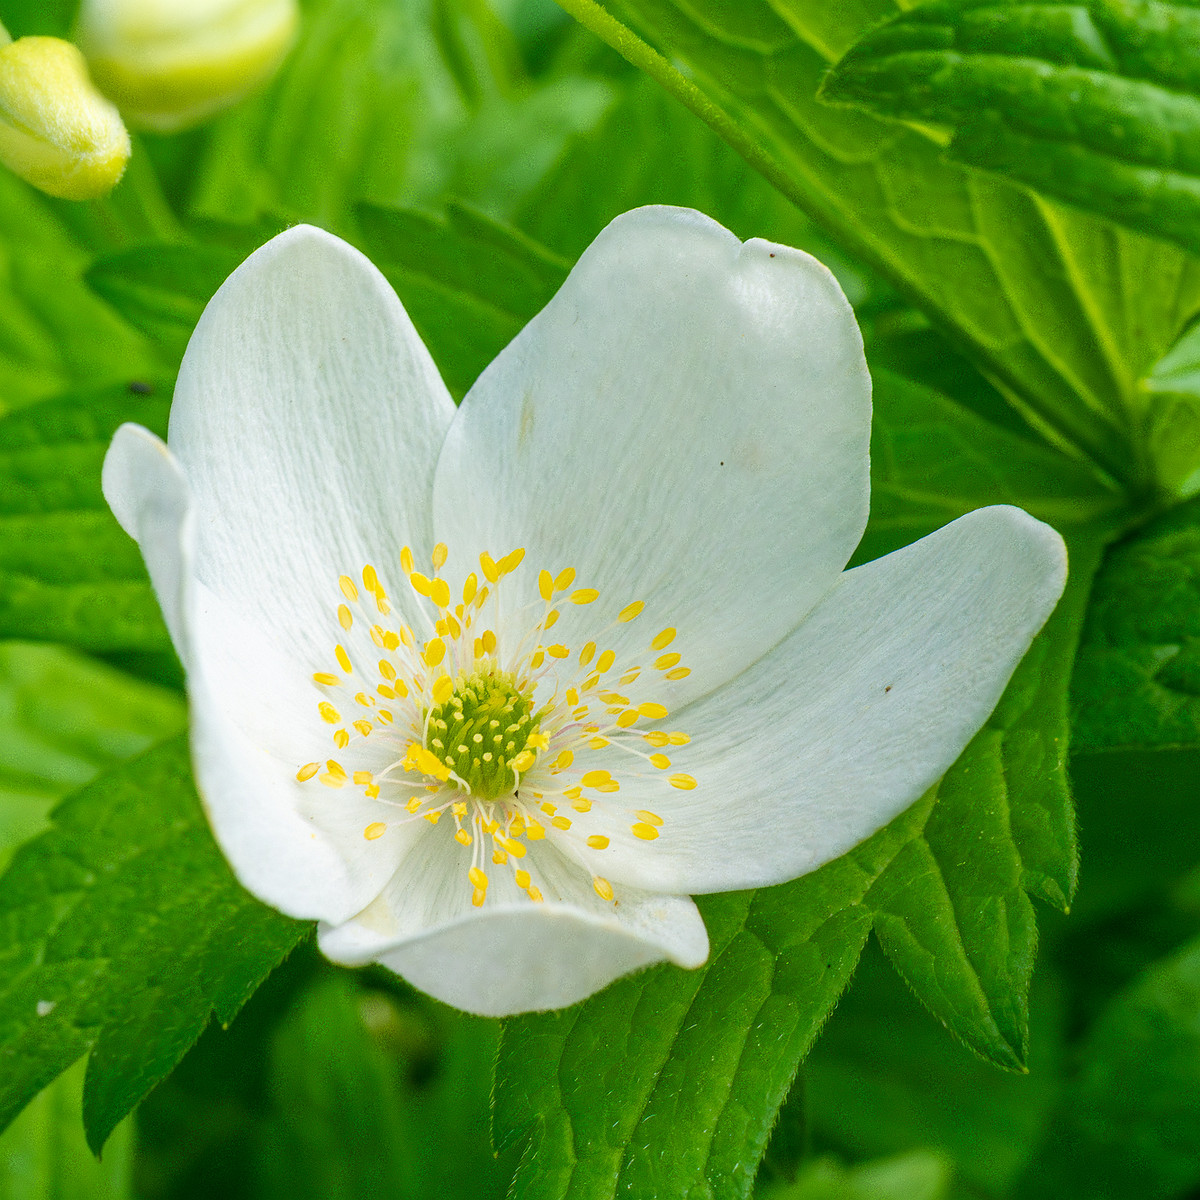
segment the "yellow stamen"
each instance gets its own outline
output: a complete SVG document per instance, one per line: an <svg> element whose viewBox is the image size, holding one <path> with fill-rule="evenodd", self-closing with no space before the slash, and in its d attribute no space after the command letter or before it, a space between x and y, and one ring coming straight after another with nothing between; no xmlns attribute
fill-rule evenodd
<svg viewBox="0 0 1200 1200"><path fill-rule="evenodd" d="M666 673L665 678L669 680L676 681L686 678L691 673L691 669L686 667L679 667Z"/></svg>
<svg viewBox="0 0 1200 1200"><path fill-rule="evenodd" d="M637 838L648 841L655 840L658 836L658 830L654 826L644 823L638 823L631 826L631 831Z"/></svg>
<svg viewBox="0 0 1200 1200"><path fill-rule="evenodd" d="M613 889L610 883L601 877L597 876L593 878L593 887L597 894L605 901L611 901L613 898Z"/></svg>
<svg viewBox="0 0 1200 1200"><path fill-rule="evenodd" d="M677 651L662 655L654 661L654 669L665 671L677 665L680 662L681 656Z"/></svg>
<svg viewBox="0 0 1200 1200"><path fill-rule="evenodd" d="M567 567L560 572L554 581L554 591L564 591L571 586L576 576L576 570L572 567Z"/></svg>
<svg viewBox="0 0 1200 1200"><path fill-rule="evenodd" d="M339 680L335 675L325 672L318 672L313 674L313 679L316 683L328 686L338 684Z"/></svg>
<svg viewBox="0 0 1200 1200"><path fill-rule="evenodd" d="M350 609L344 603L338 606L337 614L339 623L344 630L350 630L353 623L353 616Z"/></svg>
<svg viewBox="0 0 1200 1200"><path fill-rule="evenodd" d="M694 777L689 774L683 773L668 776L668 782L674 787L681 790L691 790L697 787L697 782Z"/></svg>
<svg viewBox="0 0 1200 1200"><path fill-rule="evenodd" d="M318 711L324 721L330 724L336 724L340 723L341 719L339 712L332 704L324 701L318 704Z"/></svg>
<svg viewBox="0 0 1200 1200"><path fill-rule="evenodd" d="M320 769L320 763L309 763L301 767L296 774L297 781L306 782L315 776Z"/></svg>
<svg viewBox="0 0 1200 1200"><path fill-rule="evenodd" d="M335 648L335 655L342 670L348 674L352 673L352 664L347 652L340 643Z"/></svg>
<svg viewBox="0 0 1200 1200"><path fill-rule="evenodd" d="M592 834L586 840L586 844L593 849L602 850L609 846L610 840L607 836L598 834Z"/></svg>
<svg viewBox="0 0 1200 1200"><path fill-rule="evenodd" d="M448 556L448 548L445 543L440 542L435 545L431 558L432 564L435 570L440 570L446 563Z"/></svg>
<svg viewBox="0 0 1200 1200"><path fill-rule="evenodd" d="M636 601L626 606L618 615L618 622L625 623L631 621L641 614L644 609L644 603L640 601Z"/></svg>
<svg viewBox="0 0 1200 1200"><path fill-rule="evenodd" d="M586 588L584 589L578 589L571 594L569 598L572 603L578 605L585 605L593 602L599 597L599 590L592 588Z"/></svg>
<svg viewBox="0 0 1200 1200"><path fill-rule="evenodd" d="M353 602L357 601L358 597L358 590L353 580L348 575L341 575L338 580L340 589L348 601Z"/></svg>
<svg viewBox="0 0 1200 1200"><path fill-rule="evenodd" d="M659 769L668 769L671 765L671 761L665 754L657 753L650 756L648 761L655 767Z"/></svg>
<svg viewBox="0 0 1200 1200"><path fill-rule="evenodd" d="M664 629L652 639L650 645L652 649L657 650L663 649L673 641L676 635L676 630L672 626Z"/></svg>
<svg viewBox="0 0 1200 1200"><path fill-rule="evenodd" d="M387 825L381 822L375 822L366 826L364 830L364 837L368 840L376 840L382 836L386 831Z"/></svg>

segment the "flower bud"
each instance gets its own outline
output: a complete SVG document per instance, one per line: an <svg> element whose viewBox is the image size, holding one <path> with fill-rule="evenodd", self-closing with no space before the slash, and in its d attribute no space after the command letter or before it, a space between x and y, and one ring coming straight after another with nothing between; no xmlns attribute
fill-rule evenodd
<svg viewBox="0 0 1200 1200"><path fill-rule="evenodd" d="M107 194L119 181L131 152L129 137L116 108L92 85L83 56L72 44L52 37L25 37L11 42L0 26L0 108L0 161L28 182L52 195L78 201Z"/></svg>
<svg viewBox="0 0 1200 1200"><path fill-rule="evenodd" d="M241 99L275 71L289 47L297 24L296 0L115 0L82 0L75 38L87 57L98 86L113 99L132 125L168 133L197 123Z"/></svg>

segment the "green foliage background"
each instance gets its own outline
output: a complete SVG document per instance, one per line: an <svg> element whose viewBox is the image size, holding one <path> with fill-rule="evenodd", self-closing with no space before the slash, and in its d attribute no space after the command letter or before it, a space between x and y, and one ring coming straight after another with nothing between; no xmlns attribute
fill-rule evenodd
<svg viewBox="0 0 1200 1200"><path fill-rule="evenodd" d="M1186 64L1200 54L1200 9L1191 3L954 0L915 8L885 0L561 0L305 0L301 38L275 82L207 127L174 138L144 137L113 197L87 206L55 202L0 174L0 639L0 899L0 1197L581 1199L694 1197L829 1200L1184 1197L1200 1186L1200 504L1200 222L1193 199L1200 96ZM164 433L172 381L197 316L225 276L266 238L297 219L319 223L362 247L397 289L456 397L554 292L583 248L615 214L645 202L693 205L737 232L808 248L834 269L859 313L875 384L871 520L856 562L890 552L978 505L1015 502L1061 530L1072 552L1069 590L992 717L939 785L884 830L817 873L777 888L701 899L714 953L702 970L650 969L569 1010L494 1023L450 1012L383 971L341 972L319 959L307 925L282 918L240 891L211 840L189 777L181 676L138 555L99 495L99 465L114 428L132 419ZM69 32L73 5L0 0L0 16L13 34Z"/></svg>

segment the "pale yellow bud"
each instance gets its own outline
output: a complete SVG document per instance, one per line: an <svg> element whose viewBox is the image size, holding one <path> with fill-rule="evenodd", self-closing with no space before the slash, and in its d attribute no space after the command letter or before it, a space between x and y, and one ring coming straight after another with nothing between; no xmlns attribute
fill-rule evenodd
<svg viewBox="0 0 1200 1200"><path fill-rule="evenodd" d="M75 38L87 57L98 86L113 99L131 124L167 133L197 123L241 99L276 70L291 44L299 15L294 0L82 0Z"/></svg>
<svg viewBox="0 0 1200 1200"><path fill-rule="evenodd" d="M54 196L77 200L99 197L110 191L120 179L131 152L128 134L115 107L101 95L91 83L84 58L74 46L57 38L25 37L12 42L4 34L0 48L0 162L33 185Z"/></svg>

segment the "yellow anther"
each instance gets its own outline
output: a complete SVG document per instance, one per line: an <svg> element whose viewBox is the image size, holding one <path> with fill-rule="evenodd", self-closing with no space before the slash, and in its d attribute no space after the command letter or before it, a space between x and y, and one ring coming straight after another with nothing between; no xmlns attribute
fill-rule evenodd
<svg viewBox="0 0 1200 1200"><path fill-rule="evenodd" d="M678 731L668 733L669 744L676 746L689 744L691 740L688 734Z"/></svg>
<svg viewBox="0 0 1200 1200"><path fill-rule="evenodd" d="M373 698L364 692L358 692L355 696L355 700L360 706L369 707L373 707L375 702Z"/></svg>
<svg viewBox="0 0 1200 1200"><path fill-rule="evenodd" d="M382 836L386 831L386 824L381 822L375 822L366 826L364 830L364 838L368 840L376 840Z"/></svg>
<svg viewBox="0 0 1200 1200"><path fill-rule="evenodd" d="M470 846L473 840L470 834L464 829L458 829L454 836L455 840L461 845L466 846Z"/></svg>
<svg viewBox="0 0 1200 1200"><path fill-rule="evenodd" d="M620 785L618 781L614 779L597 786L596 790L605 793L612 793L620 790Z"/></svg>
<svg viewBox="0 0 1200 1200"><path fill-rule="evenodd" d="M592 834L586 840L586 844L591 848L599 850L603 850L609 846L610 840L607 836L598 834Z"/></svg>
<svg viewBox="0 0 1200 1200"><path fill-rule="evenodd" d="M553 766L561 770L570 767L574 760L574 755L572 751L568 749L563 751L555 758Z"/></svg>
<svg viewBox="0 0 1200 1200"><path fill-rule="evenodd" d="M530 664L531 669L536 670L544 663L545 657L545 650L539 646L531 657Z"/></svg>
<svg viewBox="0 0 1200 1200"><path fill-rule="evenodd" d="M637 823L631 826L631 831L637 838L648 841L655 840L658 836L658 829L652 825L644 823Z"/></svg>
<svg viewBox="0 0 1200 1200"><path fill-rule="evenodd" d="M578 605L585 605L593 602L599 597L599 590L592 588L583 588L572 592L569 598L572 603Z"/></svg>
<svg viewBox="0 0 1200 1200"><path fill-rule="evenodd" d="M697 782L694 777L689 774L683 773L668 776L668 782L674 787L681 790L691 790L697 787Z"/></svg>
<svg viewBox="0 0 1200 1200"><path fill-rule="evenodd" d="M554 815L550 820L551 825L561 830L570 830L572 823L569 818L561 815Z"/></svg>
<svg viewBox="0 0 1200 1200"><path fill-rule="evenodd" d="M542 840L546 837L545 828L533 818L527 818L527 828L526 835L531 841L536 840Z"/></svg>
<svg viewBox="0 0 1200 1200"><path fill-rule="evenodd" d="M371 639L376 646L380 648L385 648L385 631L377 624L373 624L370 629L370 635Z"/></svg>
<svg viewBox="0 0 1200 1200"><path fill-rule="evenodd" d="M563 790L562 795L569 800L576 800L582 795L582 789L578 786L573 786Z"/></svg>
<svg viewBox="0 0 1200 1200"><path fill-rule="evenodd" d="M556 624L560 617L560 612L556 609L551 609L547 614L543 625L544 629L548 630Z"/></svg>
<svg viewBox="0 0 1200 1200"><path fill-rule="evenodd" d="M436 637L426 642L422 657L428 666L437 666L445 657L446 647L444 641Z"/></svg>
<svg viewBox="0 0 1200 1200"><path fill-rule="evenodd" d="M485 584L478 592L474 600L474 605L477 610L482 608L486 602L490 594L490 588Z"/></svg>
<svg viewBox="0 0 1200 1200"><path fill-rule="evenodd" d="M570 657L570 651L565 645L559 644L554 644L547 647L547 653L554 658L559 659L564 659Z"/></svg>
<svg viewBox="0 0 1200 1200"><path fill-rule="evenodd" d="M614 895L612 886L607 880L598 876L593 878L593 886L596 893L605 901L612 901Z"/></svg>
<svg viewBox="0 0 1200 1200"><path fill-rule="evenodd" d="M669 680L676 681L686 678L691 673L691 669L687 667L678 667L666 673L665 678Z"/></svg>
<svg viewBox="0 0 1200 1200"><path fill-rule="evenodd" d="M514 772L522 772L526 771L533 765L536 760L536 755L526 748L516 755L509 764Z"/></svg>
<svg viewBox="0 0 1200 1200"><path fill-rule="evenodd" d="M383 615L389 614L391 610L391 606L383 592L380 591L375 594L376 606L378 611Z"/></svg>
<svg viewBox="0 0 1200 1200"><path fill-rule="evenodd" d="M472 890L472 905L475 907L482 907L486 900L486 890L477 888Z"/></svg>
<svg viewBox="0 0 1200 1200"><path fill-rule="evenodd" d="M656 826L662 826L664 822L662 817L647 810L636 810L634 815L638 817L640 821Z"/></svg>
<svg viewBox="0 0 1200 1200"><path fill-rule="evenodd" d="M392 723L394 719L393 713L389 709L379 708L377 711L377 717L382 724L388 725Z"/></svg>
<svg viewBox="0 0 1200 1200"><path fill-rule="evenodd" d="M440 811L435 810L422 815L433 825L437 824L441 815Z"/></svg>
<svg viewBox="0 0 1200 1200"><path fill-rule="evenodd" d="M580 797L580 798L572 800L571 805L574 810L580 813L586 813L590 811L592 807L592 803L588 798Z"/></svg>
<svg viewBox="0 0 1200 1200"><path fill-rule="evenodd" d="M566 567L557 576L554 581L553 586L553 591L564 591L569 588L574 581L577 573L573 567Z"/></svg>
<svg viewBox="0 0 1200 1200"><path fill-rule="evenodd" d="M677 665L680 661L681 655L675 651L667 654L662 655L654 661L654 665L655 669L665 671Z"/></svg>
<svg viewBox="0 0 1200 1200"><path fill-rule="evenodd" d="M343 779L347 779L347 773L341 764L335 760L326 760L326 770L332 775L337 776Z"/></svg>
<svg viewBox="0 0 1200 1200"><path fill-rule="evenodd" d="M406 627L402 627L402 631L400 635L393 631L384 631L383 644L384 648L390 651L394 651L398 649L403 635L408 632ZM410 646L412 645L411 633L405 643Z"/></svg>
<svg viewBox="0 0 1200 1200"><path fill-rule="evenodd" d="M408 686L404 680L398 678L393 681L393 686L399 698L407 697L409 690Z"/></svg>
<svg viewBox="0 0 1200 1200"><path fill-rule="evenodd" d="M476 637L473 642L473 655L475 659L481 659L486 653L484 649L482 639L478 637Z"/></svg>
<svg viewBox="0 0 1200 1200"><path fill-rule="evenodd" d="M348 653L342 645L338 644L335 648L335 655L342 670L347 674L352 673L353 668Z"/></svg>
<svg viewBox="0 0 1200 1200"><path fill-rule="evenodd" d="M579 653L579 660L581 665L585 666L589 664L594 656L597 648L595 642L589 641Z"/></svg>
<svg viewBox="0 0 1200 1200"><path fill-rule="evenodd" d="M633 725L639 718L639 712L635 709L628 709L620 713L616 720L616 724L621 728L627 728Z"/></svg>
<svg viewBox="0 0 1200 1200"><path fill-rule="evenodd" d="M368 592L374 594L379 594L382 590L376 569L370 564L366 564L363 569L362 574L363 583Z"/></svg>
<svg viewBox="0 0 1200 1200"><path fill-rule="evenodd" d="M453 682L448 675L441 675L434 682L431 691L432 697L436 704L444 704L453 693Z"/></svg>
<svg viewBox="0 0 1200 1200"><path fill-rule="evenodd" d="M577 689L571 687L567 689L565 694L567 703L572 706L578 705L579 699L579 694Z"/></svg>
<svg viewBox="0 0 1200 1200"><path fill-rule="evenodd" d="M445 564L448 558L448 546L444 543L440 542L435 545L431 558L432 564L435 570L440 570Z"/></svg>
<svg viewBox="0 0 1200 1200"><path fill-rule="evenodd" d="M548 736L540 732L531 733L527 740L527 745L540 749L545 749L549 748L550 741Z"/></svg>
<svg viewBox="0 0 1200 1200"><path fill-rule="evenodd" d="M635 681L641 675L641 668L636 667L623 674L620 678L620 684L626 685Z"/></svg>
<svg viewBox="0 0 1200 1200"><path fill-rule="evenodd" d="M539 806L541 810L549 816L555 816L557 809L553 803L545 802Z"/></svg>
<svg viewBox="0 0 1200 1200"><path fill-rule="evenodd" d="M611 669L615 661L615 652L610 649L602 652L596 664L596 670L601 676Z"/></svg>
<svg viewBox="0 0 1200 1200"><path fill-rule="evenodd" d="M492 854L492 862L496 865L502 865L506 864L508 860L508 856L506 852L497 848Z"/></svg>
<svg viewBox="0 0 1200 1200"><path fill-rule="evenodd" d="M676 629L672 627L667 627L658 633L652 640L650 644L651 648L655 650L659 650L663 649L673 641L676 635Z"/></svg>
<svg viewBox="0 0 1200 1200"><path fill-rule="evenodd" d="M500 575L508 574L514 571L520 564L523 560L526 552L524 548L518 548L503 557L498 564L498 570Z"/></svg>
<svg viewBox="0 0 1200 1200"><path fill-rule="evenodd" d="M588 746L593 749L601 749L611 744L608 739L599 736L589 739Z"/></svg>
<svg viewBox="0 0 1200 1200"><path fill-rule="evenodd" d="M479 557L480 565L486 580L490 583L495 583L499 578L499 571L496 562L487 551L482 551Z"/></svg>
<svg viewBox="0 0 1200 1200"><path fill-rule="evenodd" d="M601 784L606 783L611 779L610 771L597 769L586 772L582 777L580 782L585 787L597 787Z"/></svg>
<svg viewBox="0 0 1200 1200"><path fill-rule="evenodd" d="M421 807L423 803L422 799L417 796L413 796L405 805L406 810L410 813L416 813Z"/></svg>
<svg viewBox="0 0 1200 1200"><path fill-rule="evenodd" d="M355 602L358 598L358 590L353 580L349 576L342 574L339 578L338 582L341 590L348 601Z"/></svg>
<svg viewBox="0 0 1200 1200"><path fill-rule="evenodd" d="M348 630L352 627L353 621L353 616L349 608L344 603L338 606L337 614L339 623L344 630Z"/></svg>
<svg viewBox="0 0 1200 1200"><path fill-rule="evenodd" d="M671 765L671 761L666 755L659 753L649 756L649 762L655 767L659 769L668 769Z"/></svg>
<svg viewBox="0 0 1200 1200"><path fill-rule="evenodd" d="M407 625L401 624L398 631L399 641L406 646L412 648L415 644L415 639L411 630ZM388 648L395 648L393 644L388 640ZM392 635L389 634L389 639Z"/></svg>
<svg viewBox="0 0 1200 1200"><path fill-rule="evenodd" d="M412 551L408 546L404 546L401 551L400 556L401 567L406 576L411 576L414 569L414 559Z"/></svg>
<svg viewBox="0 0 1200 1200"><path fill-rule="evenodd" d="M454 615L448 615L446 620L451 636L456 639L462 634L462 626Z"/></svg>
<svg viewBox="0 0 1200 1200"><path fill-rule="evenodd" d="M319 782L326 786L337 789L343 788L347 781L344 775L339 776L327 772L321 774L318 778Z"/></svg>
<svg viewBox="0 0 1200 1200"><path fill-rule="evenodd" d="M378 661L378 668L381 675L390 682L396 678L397 673L394 666L388 660L382 659Z"/></svg>
<svg viewBox="0 0 1200 1200"><path fill-rule="evenodd" d="M373 781L373 776L371 771L355 771L353 774L353 780L356 785L363 786L370 785Z"/></svg>
<svg viewBox="0 0 1200 1200"><path fill-rule="evenodd" d="M338 729L333 738L338 749L345 749L349 743L349 735L347 730L343 729Z"/></svg>
<svg viewBox="0 0 1200 1200"><path fill-rule="evenodd" d="M315 762L303 765L296 774L296 779L301 782L305 782L311 779L317 774L320 769L320 764Z"/></svg>
<svg viewBox="0 0 1200 1200"><path fill-rule="evenodd" d="M372 731L373 727L372 723L365 720L357 720L353 722L353 727L364 737L369 736Z"/></svg>
<svg viewBox="0 0 1200 1200"><path fill-rule="evenodd" d="M330 724L336 724L340 723L341 719L339 712L333 705L327 702L322 702L318 704L318 711L324 721Z"/></svg>
<svg viewBox="0 0 1200 1200"><path fill-rule="evenodd" d="M549 601L552 597L554 588L554 581L549 571L543 569L539 571L538 582L539 593L543 600Z"/></svg>
<svg viewBox="0 0 1200 1200"><path fill-rule="evenodd" d="M497 647L497 636L493 630L487 629L483 633L481 638L484 650L486 654L495 654Z"/></svg>
<svg viewBox="0 0 1200 1200"><path fill-rule="evenodd" d="M531 882L531 878L529 873L521 868L515 871L514 877L518 887L525 889L529 887Z"/></svg>
<svg viewBox="0 0 1200 1200"><path fill-rule="evenodd" d="M380 792L380 785L373 783L364 788L364 794L369 798L373 799L378 797Z"/></svg>
<svg viewBox="0 0 1200 1200"><path fill-rule="evenodd" d="M630 703L629 698L618 693L610 691L603 691L598 693L599 698L606 704L624 706Z"/></svg>
<svg viewBox="0 0 1200 1200"><path fill-rule="evenodd" d="M639 600L628 605L622 609L618 616L618 622L625 623L631 621L641 614L644 609L644 603Z"/></svg>
<svg viewBox="0 0 1200 1200"><path fill-rule="evenodd" d="M468 872L468 877L473 886L484 891L488 886L488 878L485 872L478 867L472 866Z"/></svg>
<svg viewBox="0 0 1200 1200"><path fill-rule="evenodd" d="M444 579L436 578L430 582L430 600L440 609L447 609L450 605L451 595L448 583Z"/></svg>
<svg viewBox="0 0 1200 1200"><path fill-rule="evenodd" d="M327 686L332 685L336 685L339 681L335 675L325 672L318 672L313 674L313 679L316 683Z"/></svg>
<svg viewBox="0 0 1200 1200"><path fill-rule="evenodd" d="M493 836L495 841L501 845L506 851L514 857L519 859L524 857L526 853L526 847L520 842L498 833Z"/></svg>
<svg viewBox="0 0 1200 1200"><path fill-rule="evenodd" d="M511 833L514 837L521 837L525 832L525 824L524 819L521 814L516 814L512 817L509 829Z"/></svg>
<svg viewBox="0 0 1200 1200"><path fill-rule="evenodd" d="M450 770L444 763L428 750L414 742L409 745L401 765L405 771L422 773L438 779L443 782L449 778Z"/></svg>
<svg viewBox="0 0 1200 1200"><path fill-rule="evenodd" d="M463 801L457 801L452 804L451 809L453 815L461 818L467 814L467 804Z"/></svg>
<svg viewBox="0 0 1200 1200"><path fill-rule="evenodd" d="M669 744L669 735L662 731L652 731L642 735L644 740L651 745L657 748L664 747Z"/></svg>
<svg viewBox="0 0 1200 1200"><path fill-rule="evenodd" d="M430 593L431 582L429 578L421 572L413 571L409 578L412 589L422 596L429 597Z"/></svg>
<svg viewBox="0 0 1200 1200"><path fill-rule="evenodd" d="M638 705L638 711L641 715L650 719L658 720L664 718L668 715L668 710L662 704L655 702L644 702Z"/></svg>
<svg viewBox="0 0 1200 1200"><path fill-rule="evenodd" d="M388 685L380 683L376 690L377 694L386 699L396 699L396 692Z"/></svg>
<svg viewBox="0 0 1200 1200"><path fill-rule="evenodd" d="M527 890L527 895L529 896L530 900L538 903L543 902L543 896L540 890L536 887L531 886Z"/></svg>
<svg viewBox="0 0 1200 1200"><path fill-rule="evenodd" d="M478 586L478 576L473 572L469 574L464 582L462 594L463 605L469 605L475 597Z"/></svg>

